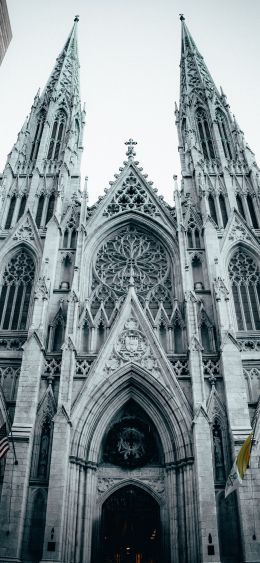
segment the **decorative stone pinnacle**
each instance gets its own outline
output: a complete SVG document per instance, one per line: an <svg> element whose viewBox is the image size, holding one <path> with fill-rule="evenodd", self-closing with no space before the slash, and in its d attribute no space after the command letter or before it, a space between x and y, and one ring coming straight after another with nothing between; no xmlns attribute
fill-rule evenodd
<svg viewBox="0 0 260 563"><path fill-rule="evenodd" d="M79 20L79 15L76 15L74 18L74 22L78 22Z"/></svg>
<svg viewBox="0 0 260 563"><path fill-rule="evenodd" d="M134 150L134 146L138 143L131 138L129 140L125 142L126 147L127 145L127 150L126 155L128 158L128 160L133 160L136 155L136 154Z"/></svg>
<svg viewBox="0 0 260 563"><path fill-rule="evenodd" d="M183 14L181 14L183 13L179 14L180 18L181 21L185 21L185 18Z"/></svg>

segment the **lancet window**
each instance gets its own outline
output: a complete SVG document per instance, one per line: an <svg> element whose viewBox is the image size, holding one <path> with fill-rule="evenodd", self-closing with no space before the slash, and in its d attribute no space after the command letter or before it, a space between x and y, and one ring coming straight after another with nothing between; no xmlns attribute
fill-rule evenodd
<svg viewBox="0 0 260 563"><path fill-rule="evenodd" d="M2 280L2 285L0 297L0 328L4 330L26 330L28 323L28 316L35 271L34 262L29 254L24 250L22 250L12 257L5 269Z"/></svg>
<svg viewBox="0 0 260 563"><path fill-rule="evenodd" d="M44 194L41 194L38 201L38 205L36 215L36 224L38 228L45 227L46 225L53 215L55 204L55 197L54 193L51 193L49 197L48 196L44 196Z"/></svg>
<svg viewBox="0 0 260 563"><path fill-rule="evenodd" d="M251 195L249 193L247 196L247 202L249 213L251 220L253 228L258 229L259 227L258 222L255 211L253 200Z"/></svg>
<svg viewBox="0 0 260 563"><path fill-rule="evenodd" d="M10 201L8 212L6 220L5 228L8 229L12 226L12 222L15 208L16 204L16 199L17 201L16 195L13 195Z"/></svg>
<svg viewBox="0 0 260 563"><path fill-rule="evenodd" d="M31 149L30 160L34 162L37 158L43 130L46 117L46 113L44 110L40 112L38 120L35 134Z"/></svg>
<svg viewBox="0 0 260 563"><path fill-rule="evenodd" d="M60 309L57 314L53 322L50 326L49 330L48 345L48 350L51 351L55 352L59 352L61 351L61 347L63 343L65 334L65 319L62 313L62 310Z"/></svg>
<svg viewBox="0 0 260 563"><path fill-rule="evenodd" d="M228 132L228 128L227 121L223 113L219 110L216 113L216 115L217 123L222 144L224 153L226 158L231 160L233 157L231 147L230 136Z"/></svg>
<svg viewBox="0 0 260 563"><path fill-rule="evenodd" d="M24 213L27 199L26 196L27 195L23 195L21 199L18 215L17 220L18 222L19 220Z"/></svg>
<svg viewBox="0 0 260 563"><path fill-rule="evenodd" d="M53 126L50 143L48 153L48 157L47 155L48 160L58 160L60 157L62 146L63 141L65 133L66 119L66 114L64 110L60 109L55 119Z"/></svg>
<svg viewBox="0 0 260 563"><path fill-rule="evenodd" d="M187 233L187 238L188 248L201 248L202 244L201 243L201 234L200 230L194 221L191 219L188 224Z"/></svg>
<svg viewBox="0 0 260 563"><path fill-rule="evenodd" d="M193 276L194 288L195 290L200 289L204 289L204 276L203 269L202 260L200 256L195 255L192 260L192 268Z"/></svg>
<svg viewBox="0 0 260 563"><path fill-rule="evenodd" d="M216 225L218 225L218 221L217 214L216 210L215 201L212 195L210 194L208 198L208 199L210 214L213 220L215 221Z"/></svg>
<svg viewBox="0 0 260 563"><path fill-rule="evenodd" d="M75 222L76 221L70 220L67 225L64 231L63 236L63 245L62 243L63 248L65 248L76 249L77 241L77 230Z"/></svg>
<svg viewBox="0 0 260 563"><path fill-rule="evenodd" d="M215 154L213 144L212 136L210 130L206 113L202 108L199 108L196 113L197 123L199 134L201 144L204 157L206 160L215 159Z"/></svg>
<svg viewBox="0 0 260 563"><path fill-rule="evenodd" d="M227 211L225 197L221 193L219 197L219 202L221 214L223 226L225 228L228 221L228 216Z"/></svg>
<svg viewBox="0 0 260 563"><path fill-rule="evenodd" d="M232 287L233 298L238 330L260 330L260 279L259 268L255 261L251 256L241 249L239 249L232 258L229 265L229 275Z"/></svg>
<svg viewBox="0 0 260 563"><path fill-rule="evenodd" d="M41 227L41 223L43 211L45 199L44 195L42 194L39 198L37 210L36 217L36 224L39 229Z"/></svg>
<svg viewBox="0 0 260 563"><path fill-rule="evenodd" d="M244 219L246 219L244 209L243 203L241 198L240 195L237 195L236 198L237 205L239 213L241 214Z"/></svg>

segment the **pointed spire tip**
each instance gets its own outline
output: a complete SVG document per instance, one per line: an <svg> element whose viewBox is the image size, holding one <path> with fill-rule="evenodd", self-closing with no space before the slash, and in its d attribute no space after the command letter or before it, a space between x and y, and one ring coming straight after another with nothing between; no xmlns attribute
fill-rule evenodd
<svg viewBox="0 0 260 563"><path fill-rule="evenodd" d="M76 15L74 18L74 22L78 22L79 20L79 15Z"/></svg>
<svg viewBox="0 0 260 563"><path fill-rule="evenodd" d="M181 21L185 21L185 19L184 14L180 13L182 14L179 14L180 20Z"/></svg>

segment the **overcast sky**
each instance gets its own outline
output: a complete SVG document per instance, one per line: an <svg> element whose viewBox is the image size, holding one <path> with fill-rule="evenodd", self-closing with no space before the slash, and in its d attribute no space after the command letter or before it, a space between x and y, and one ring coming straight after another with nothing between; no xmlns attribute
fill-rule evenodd
<svg viewBox="0 0 260 563"><path fill-rule="evenodd" d="M94 202L109 184L125 157L125 141L132 136L138 143L136 150L138 159L144 170L167 201L172 202L172 175L180 173L177 137L174 119L174 100L179 101L180 12L184 13L187 24L208 66L217 86L222 85L232 109L260 165L260 99L259 55L260 51L260 0L227 0L7 0L13 35L13 39L0 69L0 171L5 166L6 158L29 111L37 89L44 87L55 61L72 27L75 14L79 14L79 49L81 68L81 96L87 107L87 118L82 166L82 178L88 174L90 202Z"/></svg>

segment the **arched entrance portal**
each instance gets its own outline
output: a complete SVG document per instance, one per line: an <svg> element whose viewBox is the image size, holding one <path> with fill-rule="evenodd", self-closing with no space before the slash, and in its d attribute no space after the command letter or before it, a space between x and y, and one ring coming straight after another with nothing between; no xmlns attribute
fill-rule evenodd
<svg viewBox="0 0 260 563"><path fill-rule="evenodd" d="M120 489L111 495L104 503L102 509L102 539L103 563L161 563L162 559L160 556L161 551L160 524L160 509L158 503L154 500L152 496L138 487L132 485L128 485Z"/></svg>

